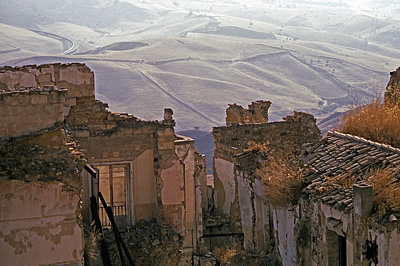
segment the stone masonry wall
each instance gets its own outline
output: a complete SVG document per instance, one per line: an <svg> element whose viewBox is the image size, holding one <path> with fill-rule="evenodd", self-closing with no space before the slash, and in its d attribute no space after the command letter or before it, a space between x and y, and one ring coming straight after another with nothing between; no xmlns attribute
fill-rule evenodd
<svg viewBox="0 0 400 266"><path fill-rule="evenodd" d="M389 103L399 105L400 103L400 66L397 70L390 73L390 79L387 85L385 95L385 103Z"/></svg>
<svg viewBox="0 0 400 266"><path fill-rule="evenodd" d="M230 218L231 227L235 229L235 234L239 231L244 233L244 243L245 248L258 252L264 251L269 253L269 260L272 264L279 256L281 261L288 265L294 261L296 256L293 223L295 219L293 211L276 209L268 203L268 196L262 191L262 185L255 176L254 172L258 166L258 161L263 159L248 150L250 142L261 143L268 143L271 148L278 151L290 147L299 154L304 154L307 144L317 141L321 136L314 117L309 114L294 111L293 115L285 117L284 121L267 123L255 120L253 124L233 124L222 127L213 128L213 135L216 146L214 153L214 178L216 205L217 212L222 213Z"/></svg>
<svg viewBox="0 0 400 266"><path fill-rule="evenodd" d="M287 145L295 149L301 149L303 144L315 141L320 138L320 131L316 125L314 116L308 114L295 111L293 116L287 116L284 120L286 121L277 122L254 124L242 124L220 127L215 127L213 130L213 135L216 146L215 155L217 159L220 152L226 150L226 153L232 153L236 148L238 153L242 149L246 149L250 141L258 143L264 143L269 142L272 148L280 148Z"/></svg>
<svg viewBox="0 0 400 266"><path fill-rule="evenodd" d="M226 111L226 125L239 124L245 124L264 123L268 122L268 112L271 102L269 101L257 101L250 104L248 109L244 109L242 106L235 104L230 104Z"/></svg>
<svg viewBox="0 0 400 266"><path fill-rule="evenodd" d="M15 137L28 134L32 132L38 131L44 128L48 128L64 121L64 105L66 102L66 90L61 90L51 87L44 91L30 90L25 90L21 92L0 92L0 114L1 112L0 121L1 126L0 131L0 138L9 137Z"/></svg>
<svg viewBox="0 0 400 266"><path fill-rule="evenodd" d="M158 122L142 121L131 115L114 113L107 110L108 105L89 97L76 98L76 105L72 107L66 121L73 132L74 137L79 141L81 148L85 151L85 155L90 163L99 164L125 161L124 162L133 162L134 171L133 180L134 204L135 220L156 218L159 215L163 216L163 206L161 198L161 189L162 185L161 174L161 170L172 167L172 162L176 157L174 149L175 134L172 124L168 126L168 121L164 120L165 124ZM145 165L140 157L146 153L150 158L144 159L147 165Z"/></svg>
<svg viewBox="0 0 400 266"><path fill-rule="evenodd" d="M38 88L42 89L49 85L68 90L68 98L85 97L94 97L94 77L93 73L86 65L78 63L73 63L71 64L46 64L38 66L33 65L11 68L13 67L4 67L0 68L0 91L19 91L24 90L27 88Z"/></svg>
<svg viewBox="0 0 400 266"><path fill-rule="evenodd" d="M0 137L14 137L37 131L44 128L53 126L56 122L63 122L65 117L69 114L69 109L76 104L77 98L85 97L94 99L94 76L92 71L88 67L83 64L73 63L75 64L48 64L39 66L33 65L13 68L11 67L4 67L0 68L0 112L7 115L2 115L0 119L0 123L5 126L0 127Z"/></svg>

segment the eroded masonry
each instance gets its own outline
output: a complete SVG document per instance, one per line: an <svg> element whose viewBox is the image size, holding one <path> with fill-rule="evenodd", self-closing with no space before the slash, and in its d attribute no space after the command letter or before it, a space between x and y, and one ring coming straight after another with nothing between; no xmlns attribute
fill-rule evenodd
<svg viewBox="0 0 400 266"><path fill-rule="evenodd" d="M268 110L269 102L258 101L251 104L248 109L232 104L227 110L227 125L223 127L216 127L213 131L216 147L214 154L215 206L214 215L205 220L205 234L218 231L220 237L209 240L209 246L220 246L236 240L243 244L246 249L256 254L266 254L264 264L273 265L400 265L400 214L396 205L400 200L398 191L399 185L400 149L354 136L333 131L322 137L311 115L297 112L280 122L267 122L268 118L266 114L257 110ZM400 92L400 68L391 74L384 101L398 105ZM283 170L299 164L300 168L292 172Z"/></svg>
<svg viewBox="0 0 400 266"><path fill-rule="evenodd" d="M214 127L213 134L215 143L213 187L207 181L205 156L196 152L193 139L175 134L173 111L167 108L161 121L143 121L131 115L109 112L107 104L95 99L94 73L85 64L49 64L40 66L8 67L0 68L0 237L0 265L102 265L108 261L113 265L121 265L121 259L111 225L113 220L135 265L191 265L214 266L217 258L220 262L237 265L400 265L400 205L399 190L400 148L333 131L323 138L312 114L296 112L276 122L268 122L269 101L255 101L247 109L233 103L226 111L226 126ZM400 92L400 68L392 72L385 96L385 102L398 105ZM94 233L92 220L97 212L104 234L102 243ZM375 201L381 191L390 195L393 202ZM99 197L100 193L113 214L111 220ZM103 257L103 243L108 255Z"/></svg>
<svg viewBox="0 0 400 266"><path fill-rule="evenodd" d="M175 135L172 109L165 109L163 121L142 121L131 115L110 112L107 105L95 99L93 72L83 64L52 64L40 66L8 67L0 69L0 104L1 172L0 249L2 253L0 265L79 265L83 263L84 249L84 229L89 227L91 219L90 198L100 191L113 211L115 220L119 228L131 227L139 221L148 221L147 225L142 223L143 228L156 221L155 227L161 228L157 239L153 239L150 245L137 247L140 251L135 260L145 258L144 265L191 265L193 254L200 254L202 229L202 210L199 178L206 176L201 155L196 153L193 139ZM100 203L99 213L103 226L109 226L110 222ZM148 238L143 234L141 239L131 239L136 243L145 243Z"/></svg>

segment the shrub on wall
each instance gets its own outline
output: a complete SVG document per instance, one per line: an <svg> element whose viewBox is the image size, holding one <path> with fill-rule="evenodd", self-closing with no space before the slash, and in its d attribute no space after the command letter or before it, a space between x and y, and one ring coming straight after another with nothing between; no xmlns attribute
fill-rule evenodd
<svg viewBox="0 0 400 266"><path fill-rule="evenodd" d="M268 159L261 163L261 167L256 170L256 175L260 178L264 185L264 189L268 202L278 207L283 207L296 204L301 193L302 187L302 175L300 171L301 165L299 157L294 150L289 147L282 147L281 151L270 150L267 158Z"/></svg>

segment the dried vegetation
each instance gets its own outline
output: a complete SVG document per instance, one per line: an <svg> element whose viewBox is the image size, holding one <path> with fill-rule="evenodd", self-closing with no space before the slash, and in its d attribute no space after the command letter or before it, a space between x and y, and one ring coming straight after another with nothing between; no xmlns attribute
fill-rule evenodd
<svg viewBox="0 0 400 266"><path fill-rule="evenodd" d="M360 106L353 105L350 111L343 116L341 128L339 130L340 132L358 136L370 140L391 145L395 147L400 147L400 108L398 105L388 104L384 104L381 99L375 98L372 102L366 105Z"/></svg>
<svg viewBox="0 0 400 266"><path fill-rule="evenodd" d="M243 249L243 248L238 242L233 243L217 247L213 251L213 256L219 261L220 265L239 266L251 266L272 265L267 262L268 260L264 254L251 254Z"/></svg>
<svg viewBox="0 0 400 266"><path fill-rule="evenodd" d="M355 175L340 175L333 177L324 177L331 183L320 192L324 192L328 190L337 188L346 189L352 186L358 180L364 180L373 187L373 197L372 197L374 212L377 213L378 217L383 218L386 214L394 212L400 212L400 185L398 177L396 175L396 170L389 168L384 169L380 169L366 172Z"/></svg>
<svg viewBox="0 0 400 266"><path fill-rule="evenodd" d="M302 185L302 175L300 171L302 165L301 164L298 156L294 150L289 147L284 147L279 151L268 149L268 146L262 146L261 149L266 153L268 152L267 160L261 163L261 167L256 170L256 175L260 178L264 185L264 190L266 194L268 201L275 206L279 207L283 207L296 204L301 193Z"/></svg>
<svg viewBox="0 0 400 266"><path fill-rule="evenodd" d="M400 212L400 184L398 178L396 178L395 173L392 169L386 169L384 170L379 170L372 175L368 179L368 183L373 186L373 202L374 208L380 218L391 212Z"/></svg>
<svg viewBox="0 0 400 266"><path fill-rule="evenodd" d="M369 140L387 144L396 147L400 147L400 109L399 105L388 103L384 103L377 97L369 104L361 106L353 106L351 110L343 117L342 125L340 129L341 132L362 137ZM392 169L381 169L368 174L367 182L373 186L373 200L374 208L379 217L382 217L389 212L400 212L400 188L399 179L395 177L395 171ZM335 178L340 181L340 178Z"/></svg>

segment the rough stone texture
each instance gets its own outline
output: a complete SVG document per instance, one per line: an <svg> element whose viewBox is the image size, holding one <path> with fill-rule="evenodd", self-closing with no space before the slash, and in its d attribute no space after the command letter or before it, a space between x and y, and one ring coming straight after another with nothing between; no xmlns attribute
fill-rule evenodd
<svg viewBox="0 0 400 266"><path fill-rule="evenodd" d="M108 105L94 99L94 73L83 64L49 64L39 66L34 65L14 68L8 67L0 68L0 122L6 126L0 129L0 139L4 139L5 144L1 146L0 176L7 180L12 179L36 183L57 181L76 192L77 197L83 201L83 211L80 205L71 211L78 216L84 214L86 223L90 222L89 197L96 194L99 189L108 197L114 194L123 199L124 213L114 215L120 225L132 225L139 221L156 219L163 228L169 226L175 229L175 234L179 234L176 247L172 250L165 246L174 258L179 258L179 265L192 265L192 254L205 252L201 249L202 222L201 193L198 180L203 173L200 160L197 166L193 139L178 138L174 131L173 110L165 109L164 118L161 122L155 121L142 121L129 114L113 113L107 110ZM61 134L61 127L63 123L84 153L87 161L83 160L82 153L78 152L76 143ZM87 162L99 168L100 177L97 181L95 171L91 174L81 170ZM78 254L73 253L78 260L82 260L82 250L78 244ZM71 243L66 239L64 250L69 250ZM21 138L25 142L19 145L14 138ZM164 248L163 243L156 249L156 253ZM117 169L115 174L120 176L113 177L113 169ZM151 245L158 246L155 238ZM81 229L81 217L77 225ZM35 136L35 142L31 141L31 136ZM10 151L16 156L9 156ZM171 261L166 260L166 266Z"/></svg>
<svg viewBox="0 0 400 266"><path fill-rule="evenodd" d="M296 150L300 150L303 149L302 145L316 140L321 137L320 132L315 122L315 119L312 115L300 112L294 112L294 116L287 116L284 120L286 121L254 124L238 124L221 127L213 127L213 136L216 144L215 155L218 158L219 151L223 151L227 154L235 154L247 148L250 141L257 143L264 143L269 141L271 148L280 148L287 145Z"/></svg>
<svg viewBox="0 0 400 266"><path fill-rule="evenodd" d="M390 73L390 79L387 85L385 95L385 103L389 103L397 105L400 105L400 66L397 70Z"/></svg>
<svg viewBox="0 0 400 266"><path fill-rule="evenodd" d="M164 266L182 265L181 263L183 255L181 250L182 246L182 236L170 227L164 224L161 224L154 220L147 221L143 220L130 227L126 228L122 233L122 237L127 245L130 254L136 265L151 266L155 265ZM112 265L122 265L113 233L111 230L105 230L105 237L110 254ZM127 263L127 259L125 256L125 262Z"/></svg>
<svg viewBox="0 0 400 266"><path fill-rule="evenodd" d="M260 166L260 162L265 159L262 155L249 149L249 143L269 143L270 148L278 151L290 146L297 154L306 156L308 144L319 140L321 136L313 115L294 111L294 116L288 116L281 122L266 123L267 115L257 117L253 115L252 120L230 123L234 117L238 117L241 112L237 106L230 106L227 111L227 126L214 128L213 132L216 148L214 152L214 171L216 212L229 217L230 233L243 233L243 242L244 248L253 252L260 252L269 253L270 258L280 257L280 261L285 265L292 265L296 262L295 234L293 226L296 214L291 209L276 209L268 203L268 197L263 190L261 182L255 176L255 170ZM270 102L265 102L269 108Z"/></svg>
<svg viewBox="0 0 400 266"><path fill-rule="evenodd" d="M0 116L0 123L2 126L0 130L0 138L9 137L15 137L31 133L64 121L64 105L66 102L66 90L60 90L54 87L51 87L46 90L26 90L18 92L0 92L0 113L5 115Z"/></svg>
<svg viewBox="0 0 400 266"><path fill-rule="evenodd" d="M56 127L36 132L31 135L17 138L0 140L0 249L2 253L0 260L0 265L51 265L68 264L81 265L83 261L83 233L81 211L81 186L80 173L87 162L82 159L82 155L76 148L76 143L72 142L65 129Z"/></svg>
<svg viewBox="0 0 400 266"><path fill-rule="evenodd" d="M23 91L30 88L35 88L39 90L43 90L48 86L53 86L68 90L68 98L87 97L94 97L94 77L93 73L86 65L78 63L74 63L70 64L47 64L38 66L33 65L11 68L13 67L4 67L0 68L0 91Z"/></svg>
<svg viewBox="0 0 400 266"><path fill-rule="evenodd" d="M358 137L346 134L335 132L329 132L327 137L316 143L308 158L307 166L305 169L305 180L307 184L305 191L325 204L345 213L350 213L353 209L353 191L352 187L344 188L331 183L326 177L331 178L341 175L345 179L356 175L361 177L357 180L359 184L365 181L361 178L369 173L367 171L391 167L395 169L400 169L400 149L387 145L374 142Z"/></svg>
<svg viewBox="0 0 400 266"><path fill-rule="evenodd" d="M307 164L304 169L306 186L304 190L305 194L299 205L302 212L298 213L300 221L311 218L311 241L312 263L318 265L336 265L338 258L338 236L344 237L346 242L346 255L347 265L367 265L375 260L370 251L366 252L368 242L377 244L376 249L378 255L379 265L396 265L400 261L399 252L399 245L398 232L400 224L397 220L392 222L388 220L389 216L380 219L375 215L370 216L371 208L371 190L368 197L354 194L353 186L346 187L332 181L332 178L339 176L345 180L354 177L354 181L361 186L371 171L390 167L397 171L400 165L400 149L366 140L362 138L335 132L329 132L327 137L316 143L311 149ZM298 247L299 252L309 254L308 246L304 248ZM363 212L363 205L367 206Z"/></svg>
<svg viewBox="0 0 400 266"><path fill-rule="evenodd" d="M264 123L268 122L268 112L271 102L269 101L257 101L250 104L248 109L244 109L242 106L235 104L230 104L226 111L226 125L239 124L245 124Z"/></svg>

